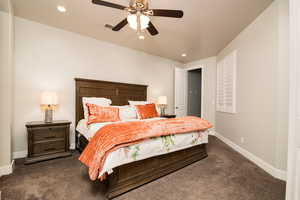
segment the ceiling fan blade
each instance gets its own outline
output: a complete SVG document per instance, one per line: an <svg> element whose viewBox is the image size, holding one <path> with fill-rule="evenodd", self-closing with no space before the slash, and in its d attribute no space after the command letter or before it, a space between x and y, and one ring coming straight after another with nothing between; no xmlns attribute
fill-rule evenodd
<svg viewBox="0 0 300 200"><path fill-rule="evenodd" d="M115 27L109 24L105 24L104 27L109 29L113 29L111 28Z"/></svg>
<svg viewBox="0 0 300 200"><path fill-rule="evenodd" d="M147 29L152 36L157 35L159 33L155 27L150 20L149 25Z"/></svg>
<svg viewBox="0 0 300 200"><path fill-rule="evenodd" d="M100 0L92 0L92 3L95 4L104 6L123 10L127 7L124 6L112 3Z"/></svg>
<svg viewBox="0 0 300 200"><path fill-rule="evenodd" d="M128 24L127 18L126 18L123 20L118 24L111 29L114 31L118 31L122 29L122 28Z"/></svg>
<svg viewBox="0 0 300 200"><path fill-rule="evenodd" d="M169 17L178 18L182 18L184 14L183 11L179 10L174 10L158 9L152 9L153 13L153 16Z"/></svg>

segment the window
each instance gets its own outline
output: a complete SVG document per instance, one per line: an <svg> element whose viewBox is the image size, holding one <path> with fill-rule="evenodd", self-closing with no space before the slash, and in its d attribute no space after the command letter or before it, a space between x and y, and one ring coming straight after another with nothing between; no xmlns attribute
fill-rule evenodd
<svg viewBox="0 0 300 200"><path fill-rule="evenodd" d="M236 78L237 56L237 51L234 51L228 55L221 60L217 64L217 111L231 113L236 113Z"/></svg>

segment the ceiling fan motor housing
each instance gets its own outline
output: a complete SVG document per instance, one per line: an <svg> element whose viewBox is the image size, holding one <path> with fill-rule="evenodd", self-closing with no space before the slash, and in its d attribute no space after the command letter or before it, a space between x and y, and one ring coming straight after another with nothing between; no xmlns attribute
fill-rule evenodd
<svg viewBox="0 0 300 200"><path fill-rule="evenodd" d="M148 0L134 0L133 7L138 10L140 11L145 10L149 9L148 8Z"/></svg>

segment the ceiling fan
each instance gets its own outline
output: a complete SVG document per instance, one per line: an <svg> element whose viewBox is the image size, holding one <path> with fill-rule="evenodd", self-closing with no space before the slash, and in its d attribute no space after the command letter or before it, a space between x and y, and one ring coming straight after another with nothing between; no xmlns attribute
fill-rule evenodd
<svg viewBox="0 0 300 200"><path fill-rule="evenodd" d="M149 9L149 1L147 0L130 0L129 6L128 7L105 1L99 0L92 0L92 3L95 4L104 6L118 9L126 11L128 14L127 18L126 18L119 23L115 26L110 25L106 24L105 27L112 29L114 31L118 31L120 30L128 24L132 29L136 30L138 34L140 39L144 39L144 36L142 34L142 30L143 32L146 28L150 34L154 36L158 34L159 33L155 27L151 22L150 20L150 16L168 17L175 18L182 18L184 13L180 10L153 9Z"/></svg>

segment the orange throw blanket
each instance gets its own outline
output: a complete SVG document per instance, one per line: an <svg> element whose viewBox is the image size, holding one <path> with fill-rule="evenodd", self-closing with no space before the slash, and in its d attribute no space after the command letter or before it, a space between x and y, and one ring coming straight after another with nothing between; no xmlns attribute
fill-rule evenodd
<svg viewBox="0 0 300 200"><path fill-rule="evenodd" d="M92 180L96 180L100 172L109 153L114 151L122 147L131 145L153 137L157 137L161 136L186 133L197 131L203 131L213 126L207 121L197 117L187 117L168 119L164 119L149 121L137 121L120 123L110 124L103 127L99 130L91 140L79 158L80 161L89 167L89 175ZM102 180L106 178L106 173L99 178Z"/></svg>

